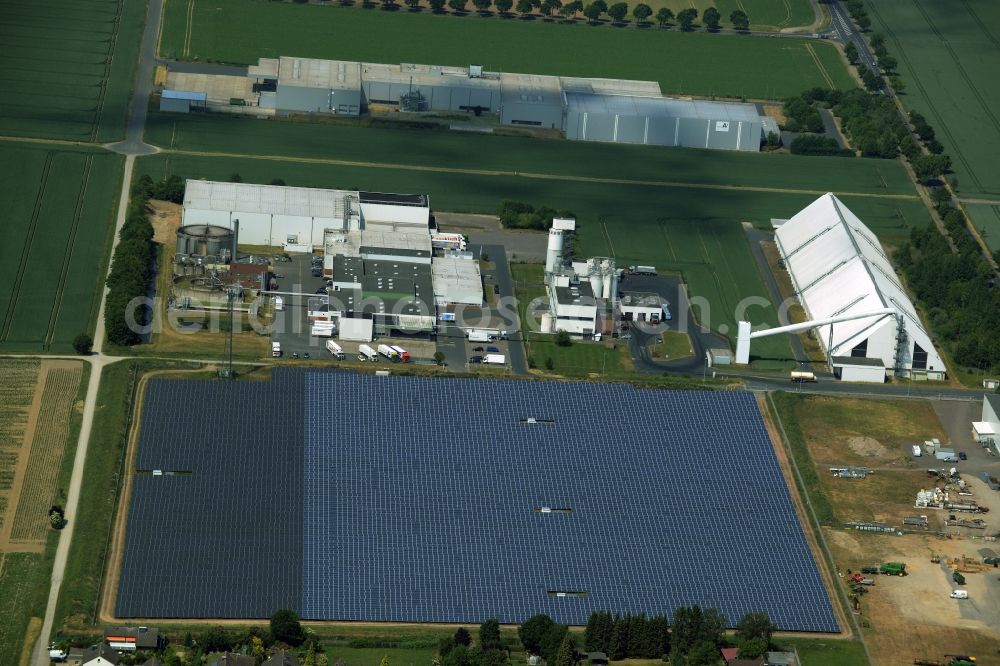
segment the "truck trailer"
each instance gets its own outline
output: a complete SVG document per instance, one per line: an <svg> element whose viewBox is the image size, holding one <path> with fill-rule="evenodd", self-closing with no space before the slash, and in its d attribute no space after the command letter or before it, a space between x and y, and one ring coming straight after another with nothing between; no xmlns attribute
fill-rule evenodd
<svg viewBox="0 0 1000 666"><path fill-rule="evenodd" d="M399 346L394 345L390 348L395 351L398 356L399 361L406 363L410 362L411 358L410 354L404 349Z"/></svg>
<svg viewBox="0 0 1000 666"><path fill-rule="evenodd" d="M483 358L482 363L487 364L501 365L505 365L505 355L501 354L486 354Z"/></svg>
<svg viewBox="0 0 1000 666"><path fill-rule="evenodd" d="M365 361L377 362L378 356L374 350L369 345L361 344L358 349L358 360Z"/></svg>
<svg viewBox="0 0 1000 666"><path fill-rule="evenodd" d="M342 348L339 344L332 340L328 340L326 343L326 348L333 356L339 360L345 360L345 354Z"/></svg>
<svg viewBox="0 0 1000 666"><path fill-rule="evenodd" d="M388 345L384 344L379 344L377 348L378 354L382 355L391 361L396 362L400 361L400 358L398 352L396 352L394 348Z"/></svg>
<svg viewBox="0 0 1000 666"><path fill-rule="evenodd" d="M272 357L281 357L282 355L281 345L280 342L274 341L271 346L272 352Z"/></svg>

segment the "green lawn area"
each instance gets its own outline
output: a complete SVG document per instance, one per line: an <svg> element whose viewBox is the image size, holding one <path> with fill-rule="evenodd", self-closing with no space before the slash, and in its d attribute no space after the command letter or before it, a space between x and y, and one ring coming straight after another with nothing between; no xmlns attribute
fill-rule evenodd
<svg viewBox="0 0 1000 666"><path fill-rule="evenodd" d="M849 89L856 86L832 44L713 35L702 32L682 33L677 30L624 30L601 26L573 25L470 15L461 17L394 11L270 2L266 0L217 0L195 3L189 53L184 54L187 0L168 0L160 49L162 57L245 64L255 63L258 58L283 55L390 63L405 62L462 66L477 62L494 71L648 80L659 81L663 93L778 99L815 86Z"/></svg>
<svg viewBox="0 0 1000 666"><path fill-rule="evenodd" d="M987 84L995 80L1000 64L1000 4L990 0L969 0L958 3L943 3L926 0L880 0L866 4L873 21L873 30L885 34L888 51L899 60L899 71L906 84L905 94L901 98L907 107L924 115L953 161L953 166L962 194L1000 194L1000 163L996 158L1000 142L1000 86Z"/></svg>
<svg viewBox="0 0 1000 666"><path fill-rule="evenodd" d="M147 123L146 140L158 146L190 151L340 161L389 167L438 168L453 171L502 172L587 177L655 183L698 184L731 187L751 187L806 191L816 196L831 191L841 196L850 193L906 195L916 198L916 192L903 167L896 161L875 159L797 156L782 154L675 148L476 134L438 129L414 129L399 127L366 127L350 123L269 121L207 114L189 115L152 112ZM279 173L274 164L274 177L289 178ZM243 168L233 168L244 176Z"/></svg>
<svg viewBox="0 0 1000 666"><path fill-rule="evenodd" d="M328 645L325 650L331 664L341 659L347 666L379 666L383 657L388 657L391 666L430 666L435 658L436 647L414 648L399 648L395 647L379 648L360 648L338 645Z"/></svg>
<svg viewBox="0 0 1000 666"><path fill-rule="evenodd" d="M782 637L775 640L780 648L789 650L794 648L797 652L803 666L862 666L869 663L862 644L855 640L844 640Z"/></svg>
<svg viewBox="0 0 1000 666"><path fill-rule="evenodd" d="M106 255L117 207L123 160L120 156L108 152L69 148L49 149L40 146L0 143L0 163L19 166L9 170L0 187L5 204L6 239L0 246L0 279L8 287L0 292L0 351L72 352L71 340L79 333L92 330L98 307Z"/></svg>
<svg viewBox="0 0 1000 666"><path fill-rule="evenodd" d="M672 360L692 355L690 339L686 333L671 331L664 331L661 335L661 342L654 345L652 352L655 357L662 359L667 359Z"/></svg>
<svg viewBox="0 0 1000 666"><path fill-rule="evenodd" d="M70 0L51 0L44 3L4 2L0 29L0 41L5 47L0 53L0 67L4 72L4 103L0 111L0 134L104 142L122 138L146 3L138 1L92 0L84 4Z"/></svg>

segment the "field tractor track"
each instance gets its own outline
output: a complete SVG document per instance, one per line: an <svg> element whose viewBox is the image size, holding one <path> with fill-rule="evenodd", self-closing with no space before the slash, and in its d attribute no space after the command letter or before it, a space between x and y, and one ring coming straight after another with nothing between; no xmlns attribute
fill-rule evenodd
<svg viewBox="0 0 1000 666"><path fill-rule="evenodd" d="M40 179L40 185L30 220L18 266L16 277L12 286L10 299L4 319L2 329L0 329L0 340L7 340L9 336L15 308L18 300L32 242L37 227L38 219L44 199L45 190L53 156L53 152L47 152Z"/></svg>
<svg viewBox="0 0 1000 666"><path fill-rule="evenodd" d="M120 26L124 9L123 4L124 0L120 0L117 4L117 12L113 21L113 30L108 41L105 64L104 75L100 84L100 90L95 110L91 137L91 141L97 141L100 135L100 130L108 84L110 79L115 49L120 31Z"/></svg>
<svg viewBox="0 0 1000 666"><path fill-rule="evenodd" d="M964 7L989 41L991 41L996 48L1000 49L1000 39L998 39L994 36L976 13L967 0L960 0Z"/></svg>
<svg viewBox="0 0 1000 666"><path fill-rule="evenodd" d="M937 27L918 0L913 0L914 5L918 8L922 16L931 28L934 33L947 50L957 69L965 82L974 95L989 118L994 128L1000 133L1000 123L980 93L976 85L968 74L949 41L940 32Z"/></svg>
<svg viewBox="0 0 1000 666"><path fill-rule="evenodd" d="M86 158L80 190L70 229L68 233L66 249L64 255L55 296L46 333L43 342L43 349L47 351L50 347L56 324L64 297L64 292L68 273L75 245L75 239L77 235L94 159L95 155L91 154Z"/></svg>
<svg viewBox="0 0 1000 666"><path fill-rule="evenodd" d="M892 29L887 31L889 38L893 43L901 61L905 63L912 74L912 79L925 101L930 113L934 116L935 124L946 136L952 146L958 146L954 136L950 131L948 123L946 123L934 104L931 97L906 53ZM970 164L961 152L956 150L956 158L962 162L969 176L973 181L979 191L983 191L983 186L972 169ZM888 25L881 17L875 4L875 2L867 6L883 25Z"/></svg>

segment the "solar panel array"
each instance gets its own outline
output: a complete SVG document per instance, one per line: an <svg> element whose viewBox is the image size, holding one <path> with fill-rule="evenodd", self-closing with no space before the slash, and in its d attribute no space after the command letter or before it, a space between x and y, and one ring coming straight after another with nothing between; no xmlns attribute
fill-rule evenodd
<svg viewBox="0 0 1000 666"><path fill-rule="evenodd" d="M302 482L303 398L301 377L279 373L273 382L226 382L151 380L146 392L136 469L144 471L134 478L116 613L120 617L182 617L267 618L277 609L301 607L302 565ZM154 477L153 469L167 473Z"/></svg>
<svg viewBox="0 0 1000 666"><path fill-rule="evenodd" d="M342 372L278 370L271 382L151 381L146 397L136 469L186 471L191 474L135 476L117 610L120 617L264 617L285 606L310 619L470 623L492 616L512 624L543 612L564 623L583 624L592 610L671 613L676 606L695 604L719 608L734 623L744 612L764 610L782 630L838 631L832 608L803 535L753 396L747 393L665 392L615 385L371 376Z"/></svg>
<svg viewBox="0 0 1000 666"><path fill-rule="evenodd" d="M838 631L830 603L806 543L753 396L747 393L663 392L611 385L361 376L341 373L309 373L306 377L303 614L304 618L385 621L471 622L492 616L515 624L541 611L564 623L583 624L592 610L668 613L681 604L716 607L734 622L745 612L763 610L783 630Z"/></svg>

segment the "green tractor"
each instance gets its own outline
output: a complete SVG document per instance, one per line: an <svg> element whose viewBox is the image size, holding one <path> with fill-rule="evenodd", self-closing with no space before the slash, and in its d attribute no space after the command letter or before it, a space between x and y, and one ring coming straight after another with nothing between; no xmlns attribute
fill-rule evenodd
<svg viewBox="0 0 1000 666"><path fill-rule="evenodd" d="M906 567L905 563L897 562L888 562L880 565L879 570L881 574L887 575L906 576Z"/></svg>

